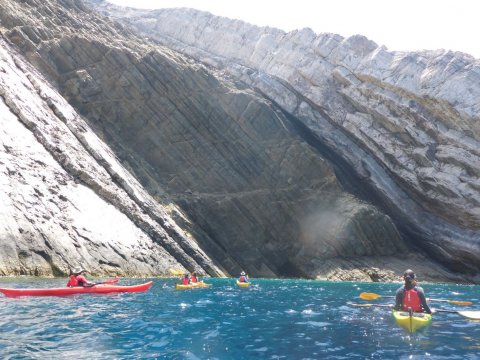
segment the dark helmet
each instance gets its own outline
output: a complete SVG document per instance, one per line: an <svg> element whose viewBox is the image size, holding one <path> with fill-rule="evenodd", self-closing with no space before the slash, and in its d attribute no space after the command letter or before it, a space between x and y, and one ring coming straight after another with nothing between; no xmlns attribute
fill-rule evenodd
<svg viewBox="0 0 480 360"><path fill-rule="evenodd" d="M414 280L416 277L415 273L411 270L409 269L405 271L403 276L405 280Z"/></svg>

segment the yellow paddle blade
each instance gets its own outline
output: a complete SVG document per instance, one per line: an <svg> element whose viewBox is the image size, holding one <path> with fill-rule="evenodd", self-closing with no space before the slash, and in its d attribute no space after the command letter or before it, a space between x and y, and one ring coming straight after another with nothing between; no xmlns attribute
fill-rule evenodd
<svg viewBox="0 0 480 360"><path fill-rule="evenodd" d="M363 292L358 296L362 299L365 300L375 300L381 297L381 295L373 293Z"/></svg>
<svg viewBox="0 0 480 360"><path fill-rule="evenodd" d="M445 302L453 304L458 305L468 306L473 304L473 302L469 301L463 301L453 300L441 299L427 298L427 302L428 301Z"/></svg>
<svg viewBox="0 0 480 360"><path fill-rule="evenodd" d="M460 301L452 300L448 300L449 303L457 305L462 305L466 306L474 304L470 301Z"/></svg>

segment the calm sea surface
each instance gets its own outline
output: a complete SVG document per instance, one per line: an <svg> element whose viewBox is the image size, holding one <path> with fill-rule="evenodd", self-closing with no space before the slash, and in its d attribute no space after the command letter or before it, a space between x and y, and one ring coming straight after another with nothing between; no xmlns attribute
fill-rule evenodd
<svg viewBox="0 0 480 360"><path fill-rule="evenodd" d="M359 292L366 291L392 296L399 284L343 283L295 280L277 280L253 279L251 289L237 288L233 279L208 279L211 288L182 291L174 290L175 279L155 279L153 287L147 293L106 295L82 295L66 297L40 297L6 298L0 295L0 359L337 359L480 359L480 322L470 321L456 314L436 314L431 326L411 336L395 325L388 308L357 308L347 305L348 301L363 302L358 298ZM468 308L432 302L432 306L447 309L480 310L480 286L422 284L428 297L475 301L474 305ZM66 279L2 278L0 287L41 287L64 286ZM123 279L124 284L141 283L144 279ZM388 299L379 299L375 303L388 303Z"/></svg>

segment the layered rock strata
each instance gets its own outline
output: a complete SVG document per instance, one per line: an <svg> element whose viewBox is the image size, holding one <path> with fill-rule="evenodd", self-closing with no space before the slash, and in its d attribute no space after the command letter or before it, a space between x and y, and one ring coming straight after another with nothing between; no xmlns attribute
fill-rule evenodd
<svg viewBox="0 0 480 360"><path fill-rule="evenodd" d="M356 194L374 203L390 216L409 243L420 247L454 270L477 274L480 268L480 61L466 54L445 51L403 52L390 52L361 36L346 38L331 34L316 35L309 29L286 33L277 29L263 28L189 9L166 9L150 11L120 8L95 0L95 6L103 12L135 28L146 36L212 66L226 71L264 94L300 123L306 134L314 139L314 146L324 155L338 163L340 180Z"/></svg>
<svg viewBox="0 0 480 360"><path fill-rule="evenodd" d="M0 231L0 274L47 275L65 275L74 267L81 265L93 274L125 275L136 276L169 275L171 269L188 269L213 275L223 274L151 198L124 168L112 152L92 131L84 121L59 94L2 39L0 39L0 118L1 124L0 175L1 184Z"/></svg>
<svg viewBox="0 0 480 360"><path fill-rule="evenodd" d="M246 270L255 276L298 276L349 279L393 279L412 259L405 243L391 218L370 203L350 194L355 191L369 201L374 200L393 214L402 214L389 191L398 191L404 202L411 204L411 199L366 148L352 140L352 135L334 121L329 108L320 106L309 98L309 91L300 92L296 84L247 67L239 61L212 55L202 50L203 58L192 50L191 54L205 62L216 65L220 71L136 35L129 30L98 15L79 1L5 1L0 4L0 19L4 34L47 79L51 81L87 122L71 110L64 114L65 104L57 105L40 91L35 91L48 107L44 112L56 115L46 123L62 121L75 136L44 135L42 116L18 115L15 91L3 92L4 101L69 175L93 191L91 203L106 201L121 213L146 237L130 236L141 246L152 246L153 260L135 264L145 272L160 272L176 262L187 268L215 275ZM316 89L346 120L355 107L340 91L343 83L330 79L324 83L334 86ZM431 270L424 273L432 279L455 278L419 254L414 261ZM108 270L93 249L89 247L84 253L90 264ZM408 234L410 213L396 220L401 231ZM113 268L125 269L133 256L128 252L123 261ZM382 269L392 269L392 273L372 271L373 264L382 264ZM55 216L54 220L69 227L73 220ZM470 266L468 259L462 258L461 271ZM51 251L66 254L55 243ZM10 243L24 236L15 232ZM153 263L162 258L161 266L155 270ZM171 47L180 48L178 41L172 41ZM420 226L416 239L423 240ZM75 150L67 151L73 144L80 144ZM114 244L112 248L124 248L125 244ZM102 151L91 145L91 137ZM111 158L97 155L109 153ZM97 236L93 243L102 243ZM61 243L74 241L65 238ZM378 191L380 183L385 191Z"/></svg>

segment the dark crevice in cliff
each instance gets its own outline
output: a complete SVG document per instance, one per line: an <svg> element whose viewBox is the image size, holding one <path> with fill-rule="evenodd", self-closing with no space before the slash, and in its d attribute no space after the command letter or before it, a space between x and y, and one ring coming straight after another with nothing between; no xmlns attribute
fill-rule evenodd
<svg viewBox="0 0 480 360"><path fill-rule="evenodd" d="M279 275L286 278L313 278L312 275L307 274L303 271L301 270L294 264L291 261L287 260L286 262L279 267L278 268Z"/></svg>
<svg viewBox="0 0 480 360"><path fill-rule="evenodd" d="M317 134L313 131L299 119L283 108L283 107L257 88L256 90L281 110L284 115L290 122L295 130L296 134L317 151L331 164L339 181L346 191L354 195L367 202L374 203L381 203L381 199L376 194L367 182L361 179L343 157L333 150L322 141ZM302 100L306 102L321 113L327 119L329 119L328 115L315 104L311 103L308 99L302 97ZM330 120L331 124L335 126L334 122ZM338 128L339 131L343 132L342 128ZM301 97L301 95L296 93L297 96Z"/></svg>
<svg viewBox="0 0 480 360"><path fill-rule="evenodd" d="M425 239L421 236L421 232L405 218L400 214L392 211L391 207L375 190L371 184L356 173L344 158L324 143L314 131L313 131L299 119L284 109L279 104L269 97L259 89L255 89L279 108L290 122L297 134L324 157L332 166L338 180L344 189L346 191L366 202L372 204L380 209L390 216L402 235L402 238L411 245L412 250L420 250L417 244L422 244ZM337 127L325 112L317 105L313 103L306 98L297 93L295 94L316 110L341 132L345 133L343 129ZM420 247L425 250L428 250L426 245Z"/></svg>
<svg viewBox="0 0 480 360"><path fill-rule="evenodd" d="M276 102L264 94L261 90L257 89L257 91L261 92L264 96L281 109L285 116L291 123L298 135L330 162L340 183L341 183L345 190L365 201L377 207L390 216L402 236L402 239L408 243L412 251L419 251L425 254L454 271L472 275L475 275L476 269L472 267L465 268L465 264L460 264L454 259L449 261L443 249L430 241L423 235L423 231L414 224L404 215L400 212L396 212L389 203L388 199L383 199L377 192L369 182L362 179L342 157L329 147L309 128L299 119L284 109ZM307 103L318 111L335 126L326 113L317 105L304 98L301 99ZM344 132L342 128L337 128L338 131ZM297 93L297 96L302 96Z"/></svg>

